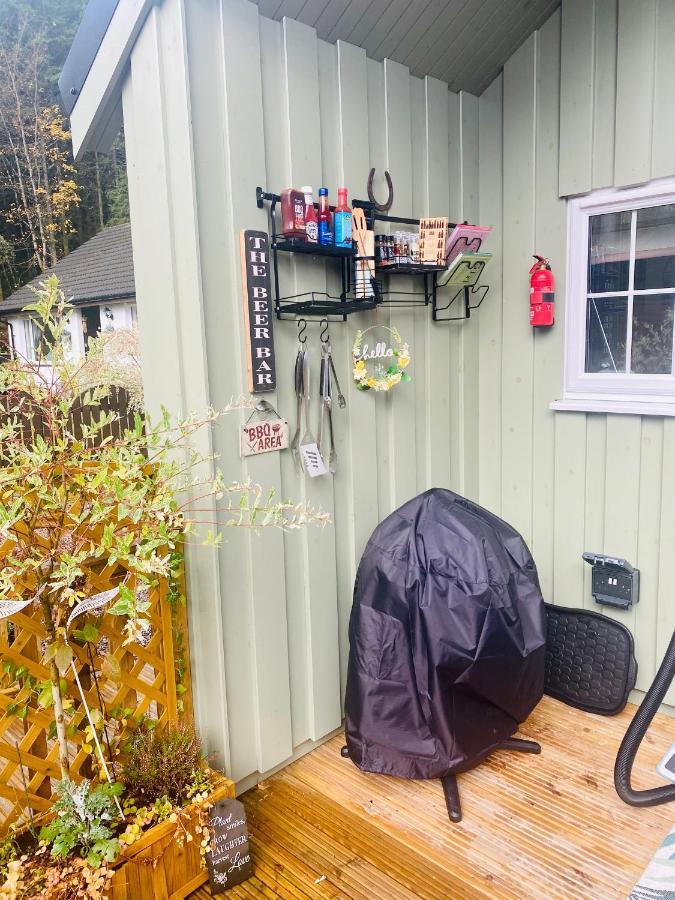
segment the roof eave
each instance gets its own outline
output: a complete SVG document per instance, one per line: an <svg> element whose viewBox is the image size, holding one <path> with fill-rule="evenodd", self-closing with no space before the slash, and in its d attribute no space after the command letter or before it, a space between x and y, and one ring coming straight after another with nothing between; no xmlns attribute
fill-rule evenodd
<svg viewBox="0 0 675 900"><path fill-rule="evenodd" d="M135 300L136 294L135 290L133 291L116 293L112 295L105 295L89 296L81 298L72 298L69 302L74 307L79 307L96 304L122 302L131 300ZM10 308L5 308L0 302L0 319L20 314L24 312L26 306L33 302L28 298L26 302L19 305L12 304Z"/></svg>
<svg viewBox="0 0 675 900"><path fill-rule="evenodd" d="M64 98L74 97L70 117L74 156L78 160L86 150L108 151L122 123L121 93L123 80L132 48L150 10L158 0L116 0L105 0L110 19L104 27L105 16L87 15L89 9L97 0L90 1L59 80L59 85Z"/></svg>

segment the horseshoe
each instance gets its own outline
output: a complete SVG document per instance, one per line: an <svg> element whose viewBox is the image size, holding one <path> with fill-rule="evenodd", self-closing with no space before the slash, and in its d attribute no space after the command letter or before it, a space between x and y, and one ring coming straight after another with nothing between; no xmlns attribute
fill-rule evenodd
<svg viewBox="0 0 675 900"><path fill-rule="evenodd" d="M368 178L367 187L368 197L375 210L381 213L385 213L389 211L393 204L394 194L392 180L389 172L385 170L385 177L388 188L388 196L387 201L383 204L378 203L375 199L373 192L373 181L375 172L375 168L371 168Z"/></svg>

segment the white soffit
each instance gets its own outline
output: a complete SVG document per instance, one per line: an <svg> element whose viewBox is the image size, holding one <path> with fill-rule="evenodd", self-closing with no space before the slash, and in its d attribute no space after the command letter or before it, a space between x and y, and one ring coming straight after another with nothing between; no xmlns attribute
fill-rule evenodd
<svg viewBox="0 0 675 900"><path fill-rule="evenodd" d="M446 82L452 91L464 90L478 95L488 86L511 55L531 33L545 22L560 4L560 0L250 0L257 4L262 15L277 20L286 16L316 28L319 38L332 42L343 40L364 48L368 56L379 61L386 57L409 67L411 74L418 76L430 75Z"/></svg>

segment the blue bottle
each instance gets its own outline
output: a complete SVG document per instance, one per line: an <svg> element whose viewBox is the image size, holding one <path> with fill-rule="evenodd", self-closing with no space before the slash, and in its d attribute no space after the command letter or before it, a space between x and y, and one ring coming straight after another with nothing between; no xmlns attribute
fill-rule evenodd
<svg viewBox="0 0 675 900"><path fill-rule="evenodd" d="M333 242L332 216L328 202L328 190L324 187L320 187L319 192L318 233L319 244L325 246L332 246Z"/></svg>

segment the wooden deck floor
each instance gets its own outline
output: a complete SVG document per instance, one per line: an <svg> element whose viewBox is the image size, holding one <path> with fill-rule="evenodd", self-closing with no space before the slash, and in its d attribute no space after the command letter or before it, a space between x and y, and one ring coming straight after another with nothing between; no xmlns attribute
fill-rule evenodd
<svg viewBox="0 0 675 900"><path fill-rule="evenodd" d="M458 826L449 823L439 782L413 782L361 773L349 760L340 758L341 737L337 737L242 796L247 808L256 876L228 893L238 897L340 897L394 900L401 898L489 898L611 900L625 898L675 818L675 804L639 810L626 806L617 797L612 786L613 758L634 708L615 718L589 716L546 697L519 733L542 742L542 756L499 753L459 780L465 818ZM639 788L660 783L653 766L675 738L675 719L658 716L638 757L635 782ZM208 889L200 889L193 898L209 898Z"/></svg>

